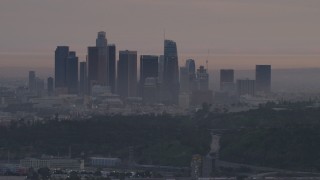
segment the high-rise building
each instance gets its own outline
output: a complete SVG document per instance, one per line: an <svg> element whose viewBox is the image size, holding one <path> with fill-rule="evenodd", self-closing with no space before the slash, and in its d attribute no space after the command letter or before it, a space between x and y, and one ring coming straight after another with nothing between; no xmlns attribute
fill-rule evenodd
<svg viewBox="0 0 320 180"><path fill-rule="evenodd" d="M58 88L66 88L66 72L67 60L69 53L69 47L67 46L58 46L55 51L55 87Z"/></svg>
<svg viewBox="0 0 320 180"><path fill-rule="evenodd" d="M29 92L32 93L36 93L36 84L37 84L36 80L36 76L35 71L29 71L29 79L28 84Z"/></svg>
<svg viewBox="0 0 320 180"><path fill-rule="evenodd" d="M36 79L36 89L37 95L38 97L42 97L46 94L45 91L45 84L43 79L37 78Z"/></svg>
<svg viewBox="0 0 320 180"><path fill-rule="evenodd" d="M112 93L115 93L116 87L116 46L113 44L109 44L108 47L108 69L109 67L108 74L108 80L110 88Z"/></svg>
<svg viewBox="0 0 320 180"><path fill-rule="evenodd" d="M195 60L191 59L187 59L189 60L186 60L186 66L188 73L188 86L189 92L192 92L193 90L197 89L196 80L196 69Z"/></svg>
<svg viewBox="0 0 320 180"><path fill-rule="evenodd" d="M96 47L88 47L88 57L87 61L88 65L88 91L89 95L91 93L91 89L94 85L98 84L98 65L99 67L98 58L98 48Z"/></svg>
<svg viewBox="0 0 320 180"><path fill-rule="evenodd" d="M195 60L191 59L187 59L186 62L186 68L187 68L189 73L191 74L195 74L196 70Z"/></svg>
<svg viewBox="0 0 320 180"><path fill-rule="evenodd" d="M271 65L256 65L256 91L259 92L269 93L271 90Z"/></svg>
<svg viewBox="0 0 320 180"><path fill-rule="evenodd" d="M193 59L189 59L187 60L186 61L185 66L180 68L180 92L183 93L190 93L194 90L196 90L196 79L195 66L195 62Z"/></svg>
<svg viewBox="0 0 320 180"><path fill-rule="evenodd" d="M153 104L157 102L157 78L153 77L147 77L144 82L143 91L143 102L149 104Z"/></svg>
<svg viewBox="0 0 320 180"><path fill-rule="evenodd" d="M78 57L77 57L75 52L74 51L70 51L69 54L67 61L67 81L68 93L71 94L77 94L78 92Z"/></svg>
<svg viewBox="0 0 320 180"><path fill-rule="evenodd" d="M131 51L125 50L127 51L121 51L119 52L118 71L117 70L118 75L117 90L118 94L123 98L132 97L136 97L137 95L137 51Z"/></svg>
<svg viewBox="0 0 320 180"><path fill-rule="evenodd" d="M91 93L91 89L94 85L109 86L110 75L109 74L109 59L108 46L105 32L101 31L100 33L99 31L96 40L96 46L94 47L88 47L88 79L89 93Z"/></svg>
<svg viewBox="0 0 320 180"><path fill-rule="evenodd" d="M98 79L97 79L99 84L105 86L109 85L108 76L109 71L108 56L108 48L107 44L106 33L102 31L97 33L99 34L98 35L96 41L96 46L98 49Z"/></svg>
<svg viewBox="0 0 320 180"><path fill-rule="evenodd" d="M177 47L176 42L175 42L171 40L165 40L164 43L164 61L163 82L163 87L164 85L163 91L164 91L162 99L164 103L169 104L178 104L179 84L179 75L178 58Z"/></svg>
<svg viewBox="0 0 320 180"><path fill-rule="evenodd" d="M203 104L204 103L208 103L208 104L212 103L213 96L213 92L210 90L209 89L209 75L204 67L205 66L200 66L198 70L197 68L196 79L196 87L193 91L192 89L191 99L191 103L192 105L196 105L198 106Z"/></svg>
<svg viewBox="0 0 320 180"><path fill-rule="evenodd" d="M88 90L87 81L87 62L80 62L80 76L79 91L81 95L87 94Z"/></svg>
<svg viewBox="0 0 320 180"><path fill-rule="evenodd" d="M160 55L159 57L158 72L158 83L162 84L161 83L163 82L164 70L164 55Z"/></svg>
<svg viewBox="0 0 320 180"><path fill-rule="evenodd" d="M54 79L51 77L50 76L47 80L47 88L48 96L53 96L54 94Z"/></svg>
<svg viewBox="0 0 320 180"><path fill-rule="evenodd" d="M197 89L201 91L208 90L209 90L209 73L208 75L206 68L205 70L204 66L200 66L198 70L197 68L197 75L196 73L197 78L196 76L197 82L198 84Z"/></svg>
<svg viewBox="0 0 320 180"><path fill-rule="evenodd" d="M141 96L143 97L143 91L145 83L145 79L149 77L152 78L157 78L158 76L158 56L150 55L141 55L140 58L140 83L139 83L140 88L139 88Z"/></svg>
<svg viewBox="0 0 320 180"><path fill-rule="evenodd" d="M255 94L255 80L245 79L238 79L236 84L237 88L237 92L238 96L245 95L249 95L254 96Z"/></svg>
<svg viewBox="0 0 320 180"><path fill-rule="evenodd" d="M220 91L229 92L230 94L233 90L234 92L234 70L232 69L221 69L220 72Z"/></svg>
<svg viewBox="0 0 320 180"><path fill-rule="evenodd" d="M189 76L188 69L185 67L180 67L180 93L185 93L189 92Z"/></svg>

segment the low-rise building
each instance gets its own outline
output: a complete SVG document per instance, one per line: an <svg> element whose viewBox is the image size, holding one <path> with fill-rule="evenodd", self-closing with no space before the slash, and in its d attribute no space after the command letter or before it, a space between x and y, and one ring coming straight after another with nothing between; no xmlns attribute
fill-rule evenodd
<svg viewBox="0 0 320 180"><path fill-rule="evenodd" d="M117 158L112 158L96 157L92 157L90 158L91 164L92 166L101 167L112 167L119 166L121 163L121 159Z"/></svg>
<svg viewBox="0 0 320 180"><path fill-rule="evenodd" d="M36 169L44 167L46 167L54 169L82 169L80 168L84 166L82 164L84 163L83 160L75 159L56 158L49 159L28 158L20 160L20 166L29 168L31 167Z"/></svg>

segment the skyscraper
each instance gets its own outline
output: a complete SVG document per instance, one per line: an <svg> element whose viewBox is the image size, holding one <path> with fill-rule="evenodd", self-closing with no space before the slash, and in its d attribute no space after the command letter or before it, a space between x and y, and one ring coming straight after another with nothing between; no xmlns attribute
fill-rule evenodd
<svg viewBox="0 0 320 180"><path fill-rule="evenodd" d="M160 55L159 57L158 72L158 83L162 84L161 83L163 82L164 70L164 55Z"/></svg>
<svg viewBox="0 0 320 180"><path fill-rule="evenodd" d="M137 51L131 51L125 50L127 51L121 51L119 52L118 71L117 70L118 76L117 91L119 95L123 98L132 97L136 97L137 95Z"/></svg>
<svg viewBox="0 0 320 180"><path fill-rule="evenodd" d="M256 91L259 92L269 93L271 90L271 65L256 65Z"/></svg>
<svg viewBox="0 0 320 180"><path fill-rule="evenodd" d="M204 103L208 103L208 104L212 103L213 95L213 93L210 89L209 91L209 75L207 71L208 70L203 67L205 66L201 66L197 69L196 78L196 87L193 91L192 89L191 100L191 104L194 105L201 105Z"/></svg>
<svg viewBox="0 0 320 180"><path fill-rule="evenodd" d="M186 60L186 66L188 73L188 84L189 92L190 92L196 89L196 69L195 60L191 59L187 59L189 60Z"/></svg>
<svg viewBox="0 0 320 180"><path fill-rule="evenodd" d="M67 60L69 53L69 47L67 46L58 46L55 51L55 87L58 88L66 88L66 72Z"/></svg>
<svg viewBox="0 0 320 180"><path fill-rule="evenodd" d="M37 84L35 71L29 71L29 79L28 84L29 92L32 93L36 93L36 84Z"/></svg>
<svg viewBox="0 0 320 180"><path fill-rule="evenodd" d="M195 74L196 68L195 61L192 59L187 59L186 62L186 68L187 68L189 73L191 74Z"/></svg>
<svg viewBox="0 0 320 180"><path fill-rule="evenodd" d="M180 93L188 93L189 91L189 78L188 69L185 67L180 67Z"/></svg>
<svg viewBox="0 0 320 180"><path fill-rule="evenodd" d="M66 73L67 77L67 81L68 93L71 94L77 94L78 92L78 57L77 57L75 52L74 51L70 51L68 56L67 63L67 69Z"/></svg>
<svg viewBox="0 0 320 180"><path fill-rule="evenodd" d="M109 67L108 74L108 80L110 88L112 93L115 93L116 87L116 46L113 44L109 44L108 47L108 69Z"/></svg>
<svg viewBox="0 0 320 180"><path fill-rule="evenodd" d="M115 88L115 46L113 45L108 46L108 42L106 36L106 32L100 31L98 34L96 41L96 46L94 47L88 47L88 87L90 94L91 92L92 85L110 86L113 91ZM110 49L110 53L109 55L109 51Z"/></svg>
<svg viewBox="0 0 320 180"><path fill-rule="evenodd" d="M87 82L87 63L85 62L80 62L80 78L79 91L81 95L87 94L88 89Z"/></svg>
<svg viewBox="0 0 320 180"><path fill-rule="evenodd" d="M234 70L232 69L221 69L220 72L220 91L229 92L233 91L234 89Z"/></svg>
<svg viewBox="0 0 320 180"><path fill-rule="evenodd" d="M105 86L109 85L108 78L108 68L109 70L108 63L108 49L107 44L106 33L102 31L97 33L99 34L98 35L96 41L96 46L98 49L98 79L97 79L99 84Z"/></svg>
<svg viewBox="0 0 320 180"><path fill-rule="evenodd" d="M48 96L53 96L54 94L54 79L51 77L50 76L47 80L47 88Z"/></svg>
<svg viewBox="0 0 320 180"><path fill-rule="evenodd" d="M192 59L188 59L187 61L186 59L185 67L181 67L180 70L180 92L190 93L191 92L196 89L196 80L195 65L195 61Z"/></svg>
<svg viewBox="0 0 320 180"><path fill-rule="evenodd" d="M37 78L36 79L36 88L37 96L40 97L44 96L46 94L45 91L45 84L43 79Z"/></svg>
<svg viewBox="0 0 320 180"><path fill-rule="evenodd" d="M157 78L153 77L147 77L145 80L143 87L143 95L142 93L143 102L149 104L153 104L157 102L157 96L158 92L157 83Z"/></svg>
<svg viewBox="0 0 320 180"><path fill-rule="evenodd" d="M204 66L200 66L198 70L197 68L197 74L196 76L198 85L197 88L198 90L203 91L209 90L209 73L208 75L206 68L205 70Z"/></svg>
<svg viewBox="0 0 320 180"><path fill-rule="evenodd" d="M99 67L98 60L98 48L96 47L88 47L88 81L88 87L89 95L91 92L91 88L94 86L92 85L98 84L98 65Z"/></svg>
<svg viewBox="0 0 320 180"><path fill-rule="evenodd" d="M140 83L139 88L141 96L143 96L143 88L145 84L145 79L149 77L156 78L158 77L158 56L148 55L141 55L140 58Z"/></svg>
<svg viewBox="0 0 320 180"><path fill-rule="evenodd" d="M165 40L164 43L164 61L163 82L163 87L164 85L163 91L164 91L162 99L164 103L171 104L178 104L179 84L179 79L178 58L177 47L176 42L175 42L171 40Z"/></svg>

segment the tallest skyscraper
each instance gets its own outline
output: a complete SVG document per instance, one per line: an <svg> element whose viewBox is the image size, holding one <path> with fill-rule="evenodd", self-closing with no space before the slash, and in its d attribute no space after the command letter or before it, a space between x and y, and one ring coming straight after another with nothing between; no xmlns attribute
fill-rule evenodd
<svg viewBox="0 0 320 180"><path fill-rule="evenodd" d="M164 90L162 99L164 103L171 104L176 104L178 103L179 85L179 77L178 58L177 47L176 42L175 42L171 40L165 40L164 43L164 59L163 80L163 87L164 85L163 92Z"/></svg>
<svg viewBox="0 0 320 180"><path fill-rule="evenodd" d="M96 85L100 85L105 86L109 85L108 78L108 71L109 67L108 62L108 46L107 44L106 33L102 31L100 33L99 31L96 40L96 46L92 47L88 47L88 78L89 92L91 92L91 90L92 86Z"/></svg>
<svg viewBox="0 0 320 180"><path fill-rule="evenodd" d="M100 85L109 85L108 78L107 79L108 75L108 49L107 44L106 33L102 31L97 33L99 34L98 35L96 41L96 46L98 49L98 81Z"/></svg>

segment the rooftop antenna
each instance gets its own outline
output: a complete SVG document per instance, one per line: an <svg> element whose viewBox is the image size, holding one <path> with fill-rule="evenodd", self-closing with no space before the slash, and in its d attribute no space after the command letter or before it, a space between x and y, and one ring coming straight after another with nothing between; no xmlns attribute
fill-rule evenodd
<svg viewBox="0 0 320 180"><path fill-rule="evenodd" d="M208 48L208 52L206 60L206 68L208 71L208 57L209 59L210 50Z"/></svg>
<svg viewBox="0 0 320 180"><path fill-rule="evenodd" d="M163 35L165 41L165 27L164 30Z"/></svg>

